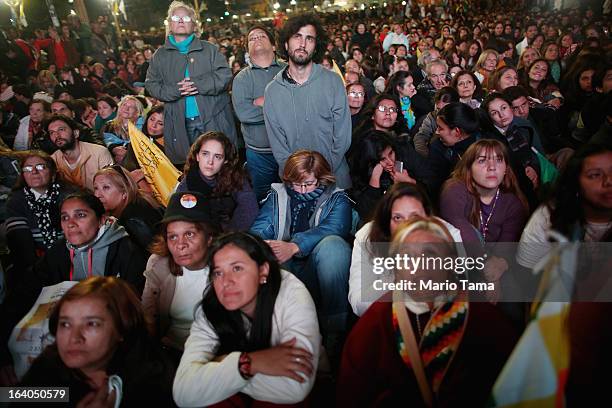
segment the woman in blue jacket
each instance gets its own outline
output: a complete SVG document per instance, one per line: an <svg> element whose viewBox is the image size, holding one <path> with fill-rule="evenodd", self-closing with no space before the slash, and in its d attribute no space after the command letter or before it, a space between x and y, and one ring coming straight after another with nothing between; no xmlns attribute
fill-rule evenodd
<svg viewBox="0 0 612 408"><path fill-rule="evenodd" d="M349 310L348 297L348 278L351 256L350 246L345 240L351 231L352 221L352 211L351 202L345 192L335 186L335 179L329 164L321 154L315 151L299 150L292 154L286 162L282 179L285 182L272 184L272 188L250 231L261 237L269 244L280 263L302 280L312 294L317 306L325 347L332 360L335 353L340 351L338 341L344 334Z"/></svg>

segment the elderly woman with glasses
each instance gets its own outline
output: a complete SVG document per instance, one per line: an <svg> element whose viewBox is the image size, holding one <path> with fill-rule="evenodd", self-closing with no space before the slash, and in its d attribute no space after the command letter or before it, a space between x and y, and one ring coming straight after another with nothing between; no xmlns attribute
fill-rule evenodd
<svg viewBox="0 0 612 408"><path fill-rule="evenodd" d="M318 309L321 328L324 338L324 345L331 359L338 357L339 345L336 341L342 337L346 330L346 320L349 312L347 283L351 256L351 250L346 240L352 228L352 215L351 204L345 192L337 187L329 164L321 154L315 151L299 150L291 155L286 163L282 177L284 183L272 184L272 189L250 231L266 240L279 262L303 281L313 296Z"/></svg>
<svg viewBox="0 0 612 408"><path fill-rule="evenodd" d="M54 242L63 236L60 224L59 203L70 191L59 179L55 162L49 155L40 151L29 151L21 160L21 174L6 206L7 218L6 222L7 242L13 263L17 271L30 266L52 246Z"/></svg>

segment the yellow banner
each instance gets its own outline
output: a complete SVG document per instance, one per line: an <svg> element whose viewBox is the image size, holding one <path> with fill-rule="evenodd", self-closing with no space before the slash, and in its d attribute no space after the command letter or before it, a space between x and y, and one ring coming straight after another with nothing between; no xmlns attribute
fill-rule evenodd
<svg viewBox="0 0 612 408"><path fill-rule="evenodd" d="M157 145L156 145L130 122L128 126L130 141L137 160L144 174L146 180L151 187L154 196L159 203L166 206L181 174L173 165Z"/></svg>

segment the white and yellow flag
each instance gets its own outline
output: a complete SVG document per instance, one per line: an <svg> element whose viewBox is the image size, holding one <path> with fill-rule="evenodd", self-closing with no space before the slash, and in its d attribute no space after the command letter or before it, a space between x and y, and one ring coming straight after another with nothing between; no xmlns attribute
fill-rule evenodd
<svg viewBox="0 0 612 408"><path fill-rule="evenodd" d="M151 187L154 196L159 203L166 206L181 173L173 165L157 145L156 145L130 122L128 128L130 141L137 160L144 174L146 180Z"/></svg>

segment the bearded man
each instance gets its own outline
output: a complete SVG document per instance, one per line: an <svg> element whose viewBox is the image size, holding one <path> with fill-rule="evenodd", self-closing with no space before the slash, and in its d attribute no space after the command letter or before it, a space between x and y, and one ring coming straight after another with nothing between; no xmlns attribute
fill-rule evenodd
<svg viewBox="0 0 612 408"><path fill-rule="evenodd" d="M294 152L301 149L314 150L322 154L331 165L338 188L347 188L351 186L348 164L345 159L345 154L351 144L351 116L343 83L339 75L322 67L319 63L324 54L327 39L319 19L310 13L293 17L286 22L281 32L277 49L288 61L288 66L279 72L266 88L264 95L264 119L272 153L279 166L279 173L282 174L286 160Z"/></svg>

